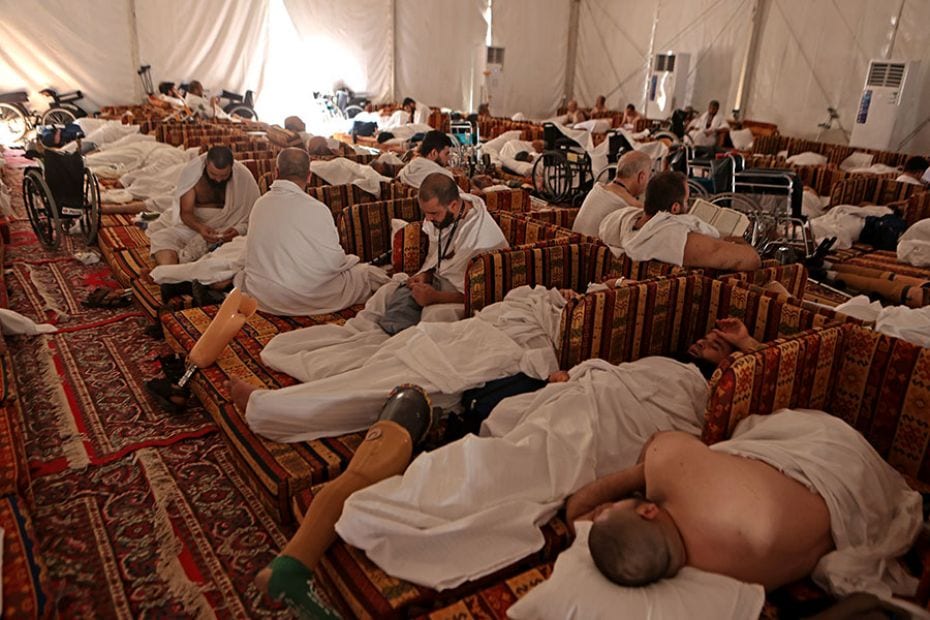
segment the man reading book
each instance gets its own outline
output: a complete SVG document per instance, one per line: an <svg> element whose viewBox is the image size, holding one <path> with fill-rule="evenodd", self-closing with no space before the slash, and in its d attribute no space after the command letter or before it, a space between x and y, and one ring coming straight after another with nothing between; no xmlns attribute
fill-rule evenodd
<svg viewBox="0 0 930 620"><path fill-rule="evenodd" d="M599 229L599 236L616 255L624 254L635 261L656 260L680 266L731 271L757 270L761 265L761 259L754 249L738 236L722 237L721 232L695 215L686 213L688 206L688 188L685 176L677 172L665 172L657 175L647 185L643 209L632 207L622 208L605 217ZM722 226L730 232L739 232L739 224L727 213L719 219Z"/></svg>

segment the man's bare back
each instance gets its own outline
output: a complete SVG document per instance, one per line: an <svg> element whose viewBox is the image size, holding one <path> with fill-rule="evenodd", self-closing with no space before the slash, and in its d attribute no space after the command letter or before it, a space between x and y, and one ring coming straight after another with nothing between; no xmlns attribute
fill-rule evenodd
<svg viewBox="0 0 930 620"><path fill-rule="evenodd" d="M695 437L683 433L669 432L656 436L645 455L645 473L647 497L669 513L677 526L685 545L688 565L704 570L727 575L743 581L761 584L770 590L809 575L823 555L833 549L828 507L819 495L765 463L712 450Z"/></svg>

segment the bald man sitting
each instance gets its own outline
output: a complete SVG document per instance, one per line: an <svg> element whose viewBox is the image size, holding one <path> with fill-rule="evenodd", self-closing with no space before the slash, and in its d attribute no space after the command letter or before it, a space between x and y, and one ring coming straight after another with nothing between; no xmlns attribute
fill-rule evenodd
<svg viewBox="0 0 930 620"><path fill-rule="evenodd" d="M606 216L619 209L626 207L643 207L639 198L645 190L651 176L651 159L642 152L632 151L623 155L618 161L616 175L613 181L605 184L596 184L587 195L576 217L572 231L597 238L601 222Z"/></svg>
<svg viewBox="0 0 930 620"><path fill-rule="evenodd" d="M643 208L623 207L607 215L600 224L598 235L616 255L623 254L636 261L655 260L679 266L734 271L745 271L757 269L761 266L761 259L755 250L739 238L721 239L718 231L695 216L687 214L689 192L685 176L677 172L665 172L657 174L647 185Z"/></svg>
<svg viewBox="0 0 930 620"><path fill-rule="evenodd" d="M819 411L783 410L766 416L750 416L738 424L730 440L708 446L689 433L659 432L646 444L639 464L591 483L570 498L566 508L569 521L593 519L588 541L593 561L607 578L623 586L638 587L674 576L685 565L774 589L810 575L838 597L858 590L886 596L916 586L893 559L907 552L922 526L921 498L874 450L864 438L841 419Z"/></svg>

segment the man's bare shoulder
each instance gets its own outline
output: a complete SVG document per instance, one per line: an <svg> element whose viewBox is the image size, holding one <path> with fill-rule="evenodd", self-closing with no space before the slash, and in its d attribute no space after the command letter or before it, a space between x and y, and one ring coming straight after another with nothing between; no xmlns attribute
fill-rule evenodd
<svg viewBox="0 0 930 620"><path fill-rule="evenodd" d="M668 431L655 435L646 449L644 457L649 494L651 498L660 499L673 487L689 484L688 480L698 473L701 464L710 453L709 449L699 438L687 433L676 431Z"/></svg>

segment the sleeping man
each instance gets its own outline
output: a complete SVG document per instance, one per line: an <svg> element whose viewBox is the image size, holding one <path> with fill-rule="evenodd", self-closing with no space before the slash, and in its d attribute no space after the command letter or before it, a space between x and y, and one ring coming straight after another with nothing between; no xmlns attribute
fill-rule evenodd
<svg viewBox="0 0 930 620"><path fill-rule="evenodd" d="M735 271L757 270L761 265L761 259L754 249L739 238L720 239L718 231L695 216L687 214L689 192L685 176L677 172L664 172L655 175L646 187L643 207L626 207L615 210L603 218L598 229L598 235L616 255L624 254L635 261L656 260L680 266Z"/></svg>
<svg viewBox="0 0 930 620"><path fill-rule="evenodd" d="M336 534L332 525L348 543L360 547L389 574L434 588L449 588L494 571L540 548L544 541L538 526L552 517L570 494L610 471L635 463L644 443L657 430L677 430L696 435L701 432L709 377L723 359L736 350L752 351L760 346L737 319L723 319L709 334L692 345L684 363L658 356L616 366L599 359L585 361L568 372L552 372L549 384L541 390L502 400L484 424L480 437L472 435L417 457L401 476L411 452L410 444L424 433L408 423L409 435L379 420L348 468L352 473L326 485L312 505L299 530L270 567L257 576L260 587L313 617L323 617L307 589L307 579ZM342 502L351 494L341 518Z"/></svg>
<svg viewBox="0 0 930 620"><path fill-rule="evenodd" d="M860 590L881 596L913 593L916 583L894 559L908 551L922 525L922 499L861 435L841 419L819 411L783 410L770 414L749 416L738 424L731 439L709 446L689 433L661 432L650 440L638 465L604 477L580 490L567 503L568 520L593 519L588 541L593 561L608 579L623 586L643 586L675 575L684 565L774 589L812 574L816 582L838 597Z"/></svg>

